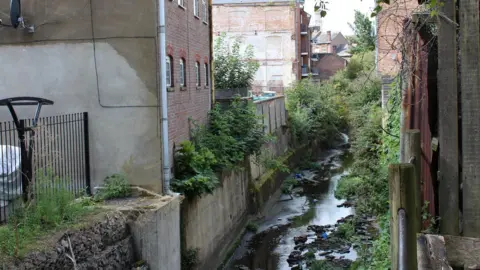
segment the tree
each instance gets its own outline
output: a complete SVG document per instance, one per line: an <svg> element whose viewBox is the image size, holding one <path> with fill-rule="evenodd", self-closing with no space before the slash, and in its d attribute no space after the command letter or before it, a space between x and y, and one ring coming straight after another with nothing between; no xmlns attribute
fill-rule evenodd
<svg viewBox="0 0 480 270"><path fill-rule="evenodd" d="M254 55L253 47L249 44L242 52L241 47L243 45L239 37L231 38L233 41L231 45L225 33L216 40L214 48L214 71L215 87L218 89L245 88L250 86L259 67L259 64L253 59Z"/></svg>
<svg viewBox="0 0 480 270"><path fill-rule="evenodd" d="M372 23L367 15L362 14L359 10L355 10L355 17L353 25L349 23L349 25L354 32L354 37L352 37L352 42L356 44L350 51L352 54L371 51L375 49L375 45L376 37L373 30Z"/></svg>

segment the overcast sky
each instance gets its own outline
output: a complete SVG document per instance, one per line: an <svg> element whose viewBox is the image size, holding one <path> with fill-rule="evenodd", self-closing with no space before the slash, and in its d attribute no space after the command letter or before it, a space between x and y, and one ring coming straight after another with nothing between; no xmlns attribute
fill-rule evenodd
<svg viewBox="0 0 480 270"><path fill-rule="evenodd" d="M353 34L348 24L349 22L353 24L354 16L354 11L358 10L363 13L368 13L369 17L374 5L374 0L325 0L328 1L327 8L328 9L327 14L323 19L322 31L339 31L345 35L349 35ZM315 0L305 0L305 10L312 15L313 15Z"/></svg>

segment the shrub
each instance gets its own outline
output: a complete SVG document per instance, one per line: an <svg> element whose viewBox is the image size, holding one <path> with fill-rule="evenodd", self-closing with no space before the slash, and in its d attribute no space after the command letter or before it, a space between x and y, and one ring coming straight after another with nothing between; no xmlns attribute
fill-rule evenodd
<svg viewBox="0 0 480 270"><path fill-rule="evenodd" d="M216 159L213 153L208 149L201 147L197 150L194 144L189 141L183 141L180 148L175 154L175 178L171 184L171 188L175 191L183 193L188 197L202 196L204 194L211 194L219 183L218 178L212 170L212 166L216 165Z"/></svg>
<svg viewBox="0 0 480 270"><path fill-rule="evenodd" d="M99 190L95 196L95 200L99 201L104 200L127 197L131 195L131 188L127 178L124 174L117 173L107 177L104 182L103 188Z"/></svg>
<svg viewBox="0 0 480 270"><path fill-rule="evenodd" d="M180 148L175 154L175 177L171 184L172 189L182 193L189 197L200 196L211 193L218 186L219 182L215 173L225 169L232 169L237 168L250 155L260 156L262 146L273 139L264 133L263 126L259 123L253 103L241 99L236 97L228 107L222 109L218 104L209 114L209 124L202 126L197 124L192 131L192 141L181 142ZM274 162L274 165L282 166Z"/></svg>

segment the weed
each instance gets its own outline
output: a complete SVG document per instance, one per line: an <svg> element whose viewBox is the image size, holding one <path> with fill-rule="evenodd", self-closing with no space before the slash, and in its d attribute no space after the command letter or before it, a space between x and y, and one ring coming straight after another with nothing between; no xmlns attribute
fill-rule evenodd
<svg viewBox="0 0 480 270"><path fill-rule="evenodd" d="M104 187L98 191L95 197L95 201L99 201L117 198L122 198L130 196L132 191L128 180L124 174L114 174L107 177L104 182Z"/></svg>
<svg viewBox="0 0 480 270"><path fill-rule="evenodd" d="M182 258L181 260L182 270L191 270L195 269L195 268L199 262L198 259L198 255L199 249L197 248L191 248L182 252Z"/></svg>
<svg viewBox="0 0 480 270"><path fill-rule="evenodd" d="M254 223L249 222L246 226L246 230L252 232L252 233L256 233L258 230L258 225Z"/></svg>
<svg viewBox="0 0 480 270"><path fill-rule="evenodd" d="M70 189L69 182L65 181L54 174L51 169L41 170L37 171L35 181L32 183L35 196L33 200L24 205L13 214L9 219L8 224L0 227L0 260L9 257L22 257L30 245L37 240L40 236L45 235L53 230L75 223L79 218L92 210L92 207L86 207L83 201L75 200L74 194Z"/></svg>

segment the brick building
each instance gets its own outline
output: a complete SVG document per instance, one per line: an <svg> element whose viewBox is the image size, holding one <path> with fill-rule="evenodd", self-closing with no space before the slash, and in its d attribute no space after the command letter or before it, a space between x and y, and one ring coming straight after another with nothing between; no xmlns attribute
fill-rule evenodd
<svg viewBox="0 0 480 270"><path fill-rule="evenodd" d="M210 65L211 61L210 52L210 33L208 7L208 0L166 0L166 28L167 60L168 109L169 125L169 137L171 150L182 141L189 139L191 126L190 119L203 123L211 106L211 90Z"/></svg>
<svg viewBox="0 0 480 270"><path fill-rule="evenodd" d="M316 81L320 81L327 80L334 75L337 71L341 70L347 66L347 60L340 56L333 53L324 53L322 54L318 54L313 58L311 63L312 67L312 73L315 75L312 75L312 79Z"/></svg>
<svg viewBox="0 0 480 270"><path fill-rule="evenodd" d="M348 59L352 56L349 52L349 47L348 42L344 36L339 32L327 31L323 33L319 33L312 38L312 55L311 59L312 75L312 79L316 81L328 80L332 76L338 71L344 68L347 64Z"/></svg>
<svg viewBox="0 0 480 270"><path fill-rule="evenodd" d="M322 33L320 32L314 37L312 39L312 54L330 53L334 53L339 56L343 57L348 60L352 56L349 52L349 45L347 39L339 32L335 32L327 31Z"/></svg>
<svg viewBox="0 0 480 270"><path fill-rule="evenodd" d="M279 91L293 82L307 76L310 72L310 31L308 27L310 20L310 15L303 10L303 2L286 0L267 1L263 0L214 0L212 9L214 26L213 33L217 36L223 32L232 37L240 36L246 44L253 45L255 52L255 60L259 62L260 67L256 74L253 84L253 91L259 91L268 90Z"/></svg>
<svg viewBox="0 0 480 270"><path fill-rule="evenodd" d="M398 0L384 6L382 11L377 15L376 22L376 26L377 42L376 46L377 72L382 79L382 107L385 107L388 97L388 93L391 83L400 70L402 59L402 44L405 44L402 39L402 34L405 22L410 16L413 11L419 6L417 0Z"/></svg>

